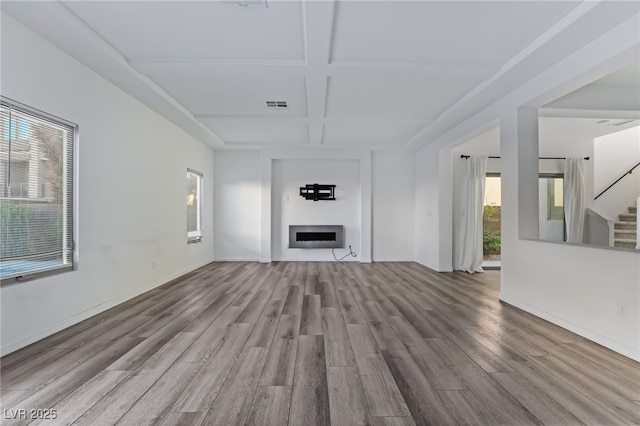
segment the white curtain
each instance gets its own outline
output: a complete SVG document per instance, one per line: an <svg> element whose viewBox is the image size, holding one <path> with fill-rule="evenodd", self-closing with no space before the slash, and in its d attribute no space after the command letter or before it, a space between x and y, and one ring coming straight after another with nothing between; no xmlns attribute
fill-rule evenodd
<svg viewBox="0 0 640 426"><path fill-rule="evenodd" d="M585 211L585 195L584 172L584 160L581 158L567 158L565 163L564 178L564 213L567 237L565 241L573 243L581 243L583 238L584 219Z"/></svg>
<svg viewBox="0 0 640 426"><path fill-rule="evenodd" d="M470 273L477 272L484 272L481 266L483 259L483 212L485 189L485 182L488 157L470 157L467 161L467 174L463 191L463 214L461 226L462 243L458 250L457 264L454 269L466 271Z"/></svg>

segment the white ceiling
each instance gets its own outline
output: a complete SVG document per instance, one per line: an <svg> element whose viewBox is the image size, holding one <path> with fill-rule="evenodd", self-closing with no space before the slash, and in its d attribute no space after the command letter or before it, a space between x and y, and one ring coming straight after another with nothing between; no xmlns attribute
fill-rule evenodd
<svg viewBox="0 0 640 426"><path fill-rule="evenodd" d="M543 107L543 114L555 116L568 117L615 118L640 118L640 68L640 62L634 62L548 104Z"/></svg>
<svg viewBox="0 0 640 426"><path fill-rule="evenodd" d="M614 24L639 11L638 2L622 2L616 7L568 1L269 1L267 6L238 7L219 1L128 1L2 2L2 9L194 135L216 147L309 146L399 148L414 146L442 113L462 110L470 92L489 79L499 82L506 63L533 53L542 57L545 49L569 53L602 33L603 29L583 29L578 39L540 42L546 34L561 34L596 13ZM482 92L472 99L478 106L512 90L508 84L497 84L490 94ZM509 84L525 82L536 69L529 66L521 75L508 75ZM268 110L265 100L285 100L289 106L287 110ZM550 61L535 61L541 71L554 63Z"/></svg>
<svg viewBox="0 0 640 426"><path fill-rule="evenodd" d="M67 1L64 5L125 56L129 61L188 62L224 60L262 60L269 61L292 60L304 60L303 15L301 2L271 2L268 8L258 7L241 8L218 1Z"/></svg>
<svg viewBox="0 0 640 426"><path fill-rule="evenodd" d="M624 119L612 119L553 117L539 117L539 152L541 156L566 156L566 146L570 144L573 150L583 149L587 154L593 147L593 142L596 138L631 128L640 126L640 120ZM476 136L469 140L457 146L454 151L455 155L461 154L470 155L500 156L500 133L499 128L493 128L488 131Z"/></svg>
<svg viewBox="0 0 640 426"><path fill-rule="evenodd" d="M574 147L583 146L587 152L594 139L634 127L640 126L640 62L633 62L628 65L582 87L546 105L540 110L539 125L539 151L541 156L563 156L566 145L570 144ZM476 155L500 155L500 128L495 127L462 143L455 148L456 153Z"/></svg>

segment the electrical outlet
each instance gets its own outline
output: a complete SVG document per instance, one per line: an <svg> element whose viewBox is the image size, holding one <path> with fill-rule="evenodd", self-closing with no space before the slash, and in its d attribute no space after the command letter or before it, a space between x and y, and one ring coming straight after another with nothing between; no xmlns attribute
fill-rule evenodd
<svg viewBox="0 0 640 426"><path fill-rule="evenodd" d="M629 317L629 307L628 303L622 302L618 302L617 305L617 316L624 319L628 319Z"/></svg>
<svg viewBox="0 0 640 426"><path fill-rule="evenodd" d="M151 269L154 270L156 269L156 263L154 259L151 263Z"/></svg>

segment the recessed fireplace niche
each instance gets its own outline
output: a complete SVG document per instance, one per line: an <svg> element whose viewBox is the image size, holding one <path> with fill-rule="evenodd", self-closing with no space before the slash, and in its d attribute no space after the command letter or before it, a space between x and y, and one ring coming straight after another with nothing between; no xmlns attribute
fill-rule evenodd
<svg viewBox="0 0 640 426"><path fill-rule="evenodd" d="M344 225L289 225L289 248L344 248Z"/></svg>

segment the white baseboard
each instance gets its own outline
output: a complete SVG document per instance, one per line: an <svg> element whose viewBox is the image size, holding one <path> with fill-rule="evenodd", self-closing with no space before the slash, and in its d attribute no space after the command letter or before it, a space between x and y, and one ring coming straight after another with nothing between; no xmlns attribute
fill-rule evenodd
<svg viewBox="0 0 640 426"><path fill-rule="evenodd" d="M278 259L273 259L273 261L288 262L337 262L334 258L329 259L307 258L299 258L285 257ZM370 259L368 262L365 260L353 258L349 258L341 261L342 262L350 262L371 263Z"/></svg>
<svg viewBox="0 0 640 426"><path fill-rule="evenodd" d="M500 300L559 326L612 350L633 360L640 362L640 350L637 348L633 348L610 339L607 337L593 332L578 325L549 313L538 309L524 302L500 295Z"/></svg>
<svg viewBox="0 0 640 426"><path fill-rule="evenodd" d="M449 267L450 268L439 268L441 267L435 265L431 265L416 259L415 262L419 264L436 272L453 272L453 268Z"/></svg>
<svg viewBox="0 0 640 426"><path fill-rule="evenodd" d="M213 261L209 260L201 264L191 267L162 279L140 290L131 293L125 296L113 299L83 311L47 327L39 331L2 346L0 349L0 356L4 356L45 338L105 311L138 296L183 275L202 267Z"/></svg>
<svg viewBox="0 0 640 426"><path fill-rule="evenodd" d="M261 261L259 257L217 257L216 256L215 261L239 262L256 262Z"/></svg>
<svg viewBox="0 0 640 426"><path fill-rule="evenodd" d="M372 259L372 262L415 262L415 260L413 259L402 258L392 257L384 257L378 258L376 257Z"/></svg>

